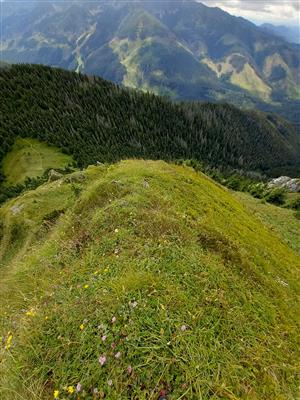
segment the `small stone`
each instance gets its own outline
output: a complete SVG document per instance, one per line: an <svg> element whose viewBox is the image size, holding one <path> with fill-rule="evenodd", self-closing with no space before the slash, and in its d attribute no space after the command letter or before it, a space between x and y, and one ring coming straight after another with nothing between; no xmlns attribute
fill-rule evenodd
<svg viewBox="0 0 300 400"><path fill-rule="evenodd" d="M181 329L182 333L183 332L187 330L187 326L186 325L182 325L180 329Z"/></svg>
<svg viewBox="0 0 300 400"><path fill-rule="evenodd" d="M149 184L145 179L143 182L143 187L147 189L151 186Z"/></svg>
<svg viewBox="0 0 300 400"><path fill-rule="evenodd" d="M131 307L133 308L137 307L137 304L139 304L135 301L134 301L130 303Z"/></svg>

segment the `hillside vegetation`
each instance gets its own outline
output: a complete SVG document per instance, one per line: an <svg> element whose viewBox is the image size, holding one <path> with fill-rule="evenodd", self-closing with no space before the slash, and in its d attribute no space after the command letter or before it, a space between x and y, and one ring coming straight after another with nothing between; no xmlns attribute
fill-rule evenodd
<svg viewBox="0 0 300 400"><path fill-rule="evenodd" d="M72 164L72 158L66 154L62 154L59 150L46 144L31 138L17 138L10 152L5 157L3 161L3 173L6 180L6 184L10 185L14 185L22 183L28 178L35 178L43 175L43 174L47 169L52 168L60 169Z"/></svg>
<svg viewBox="0 0 300 400"><path fill-rule="evenodd" d="M233 195L240 201L258 218L276 234L290 247L300 255L300 219L296 217L297 211L287 208L279 207L275 205L268 204L258 199L252 197L250 194L238 192L232 192ZM299 194L295 194L295 199L299 199Z"/></svg>
<svg viewBox="0 0 300 400"><path fill-rule="evenodd" d="M0 209L1 233L0 306L2 343L1 347L0 380L1 399L99 399L157 399L161 393L169 399L254 399L261 400L297 398L299 386L299 256L275 233L226 190L205 176L186 167L170 165L164 162L131 160L112 165L93 166L44 185L4 204Z"/></svg>
<svg viewBox="0 0 300 400"><path fill-rule="evenodd" d="M288 173L299 174L300 156L300 139L294 128L284 120L274 115L240 110L227 104L190 103L176 104L157 96L124 89L101 79L47 67L24 65L15 65L0 70L0 108L1 112L0 125L0 162L7 153L18 136L38 139L58 147L73 157L80 167L95 163L96 161L111 162L126 158L145 158L171 160L186 159L194 159L204 161L210 165L225 166L247 170L259 170L272 175L272 169L281 174Z"/></svg>

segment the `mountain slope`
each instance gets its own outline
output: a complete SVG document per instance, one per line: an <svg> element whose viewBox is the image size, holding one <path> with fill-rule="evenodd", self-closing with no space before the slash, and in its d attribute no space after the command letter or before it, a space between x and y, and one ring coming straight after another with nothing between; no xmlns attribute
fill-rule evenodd
<svg viewBox="0 0 300 400"><path fill-rule="evenodd" d="M71 176L42 186L0 207L2 260L0 288L1 332L3 343L1 347L0 386L3 400L10 400L20 397L28 399L52 399L54 393L60 398L73 399L75 386L80 382L80 397L91 399L104 396L110 399L158 398L160 393L171 399L185 398L244 399L296 398L298 388L297 375L299 355L299 257L225 190L203 175L186 168L149 161L125 161L111 166L90 167L82 173L85 178L73 192L74 180Z"/></svg>
<svg viewBox="0 0 300 400"><path fill-rule="evenodd" d="M212 165L225 166L247 170L255 169L271 174L273 169L278 173L297 172L299 168L300 148L299 137L292 126L278 117L261 113L241 111L232 106L194 103L176 104L160 97L131 90L125 90L99 78L93 78L66 71L39 66L21 65L0 70L0 102L2 115L0 121L0 161L4 157L18 136L36 138L59 147L73 156L80 166L86 166L97 161L108 162L130 157L172 160L196 158Z"/></svg>
<svg viewBox="0 0 300 400"><path fill-rule="evenodd" d="M58 169L63 169L72 164L72 158L65 154L63 154L57 149L35 140L27 138L26 139L18 138L15 142L10 152L5 157L3 161L3 173L6 179L6 184L11 185L22 184L28 178L36 178L42 176L45 172L51 168Z"/></svg>
<svg viewBox="0 0 300 400"><path fill-rule="evenodd" d="M12 62L30 62L47 64L98 75L130 87L153 91L158 94L166 94L176 99L225 100L241 106L257 106L264 110L269 107L288 116L295 122L299 122L297 111L300 99L300 82L299 69L300 63L299 48L241 18L234 17L218 8L210 8L194 1L160 2L111 2L103 1L96 3L64 2L56 2L33 4L27 8L22 8L7 1L3 3L3 38L2 59Z"/></svg>
<svg viewBox="0 0 300 400"><path fill-rule="evenodd" d="M295 43L299 45L300 43L300 30L299 26L292 26L278 25L274 25L269 23L265 23L259 26L263 31L274 34L283 38L291 43Z"/></svg>

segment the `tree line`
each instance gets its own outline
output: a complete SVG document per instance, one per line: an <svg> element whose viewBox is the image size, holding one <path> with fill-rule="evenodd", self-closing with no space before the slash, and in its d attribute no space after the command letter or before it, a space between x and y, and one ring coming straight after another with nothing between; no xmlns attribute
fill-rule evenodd
<svg viewBox="0 0 300 400"><path fill-rule="evenodd" d="M96 162L113 162L127 158L144 158L169 160L192 159L202 161L212 166L223 166L247 170L257 170L270 175L275 171L283 173L288 169L293 174L299 174L300 142L294 127L287 122L274 115L251 111L242 111L231 105L193 102L181 103L172 102L168 99L151 94L123 88L103 79L38 65L15 65L0 69L0 162L10 149L16 137L32 137L60 147L65 152L73 156L80 168Z"/></svg>

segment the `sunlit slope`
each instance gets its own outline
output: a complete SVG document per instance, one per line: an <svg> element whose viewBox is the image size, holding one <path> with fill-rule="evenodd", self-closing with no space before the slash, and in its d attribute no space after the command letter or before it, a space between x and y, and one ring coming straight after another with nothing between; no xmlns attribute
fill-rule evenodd
<svg viewBox="0 0 300 400"><path fill-rule="evenodd" d="M73 173L65 176L59 180L39 186L36 190L27 191L18 197L7 202L0 207L0 270L11 262L21 259L32 244L40 244L45 241L55 226L57 221L75 202L80 192L93 180L95 175L98 177L102 167L94 168L91 167L83 173L79 171Z"/></svg>
<svg viewBox="0 0 300 400"><path fill-rule="evenodd" d="M240 201L244 203L251 212L265 224L269 226L274 232L294 250L300 255L300 220L296 216L296 211L286 208L276 206L268 203L262 202L262 200L257 199L246 193L237 192L233 192L233 195ZM289 196L293 198L297 198L298 194L290 193Z"/></svg>
<svg viewBox="0 0 300 400"><path fill-rule="evenodd" d="M3 343L1 348L0 387L2 399L51 399L55 393L61 399L77 398L72 391L80 381L80 398L137 399L157 399L165 391L170 399L294 399L299 385L297 378L299 354L299 257L269 229L228 192L203 175L197 174L188 168L170 165L159 161L123 161L111 166L90 167L84 172L85 180L75 177L47 184L5 205L0 209L2 222L6 219L1 245L14 230L15 225L24 221L36 231L46 216L29 210L50 198L50 193L62 196L63 212L27 244L7 243L6 255L11 245L16 247L9 262L2 260L0 287ZM22 205L26 211L11 216L11 208ZM62 208L56 204L54 209L43 203L46 215Z"/></svg>
<svg viewBox="0 0 300 400"><path fill-rule="evenodd" d="M50 168L63 168L71 164L72 164L72 158L53 146L51 146L31 138L17 138L10 152L5 157L3 161L3 171L7 184L11 184L13 185L24 182L27 177L34 178L40 176L42 176L45 171Z"/></svg>
<svg viewBox="0 0 300 400"><path fill-rule="evenodd" d="M14 63L36 63L60 67L102 77L126 86L169 96L178 100L226 101L241 107L268 110L284 115L295 123L299 123L298 113L300 96L299 68L300 64L299 49L296 44L289 43L278 36L242 18L235 17L218 8L205 6L198 1L141 1L64 2L58 5L54 1L43 4L39 2L29 2L26 7L9 1L4 1L2 13L2 59Z"/></svg>

